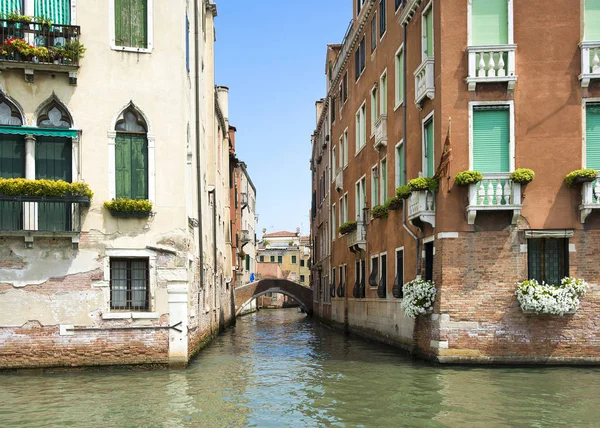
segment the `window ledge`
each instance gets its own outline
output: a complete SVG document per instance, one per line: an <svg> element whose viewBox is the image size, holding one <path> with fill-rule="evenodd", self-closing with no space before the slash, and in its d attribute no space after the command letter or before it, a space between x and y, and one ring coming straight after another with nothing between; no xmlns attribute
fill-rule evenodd
<svg viewBox="0 0 600 428"><path fill-rule="evenodd" d="M152 53L152 47L147 48L143 48L125 47L123 46L111 45L111 49L115 51L124 52L137 53L141 53L148 54Z"/></svg>
<svg viewBox="0 0 600 428"><path fill-rule="evenodd" d="M106 320L127 319L160 319L160 313L150 312L111 312L102 314L102 319Z"/></svg>
<svg viewBox="0 0 600 428"><path fill-rule="evenodd" d="M394 112L397 111L400 107L404 105L404 100L401 100L394 106L393 110Z"/></svg>

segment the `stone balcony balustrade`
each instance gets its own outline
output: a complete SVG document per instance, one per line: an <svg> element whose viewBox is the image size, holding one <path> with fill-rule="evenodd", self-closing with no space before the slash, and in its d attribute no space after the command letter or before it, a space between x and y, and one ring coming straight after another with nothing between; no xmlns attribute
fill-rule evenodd
<svg viewBox="0 0 600 428"><path fill-rule="evenodd" d="M582 184L582 203L579 208L580 209L581 223L585 223L586 220L589 215L595 209L600 209L600 176L591 182L587 182Z"/></svg>
<svg viewBox="0 0 600 428"><path fill-rule="evenodd" d="M430 224L435 228L435 193L429 190L422 190L418 191L413 191L408 200L408 218L411 223L416 219Z"/></svg>
<svg viewBox="0 0 600 428"><path fill-rule="evenodd" d="M581 83L581 87L587 88L589 86L591 79L600 79L600 41L585 41L580 43L581 57L581 73L579 77Z"/></svg>
<svg viewBox="0 0 600 428"><path fill-rule="evenodd" d="M512 224L516 224L519 215L522 207L521 194L521 184L513 182L509 179L510 173L485 173L482 181L469 185L469 206L467 207L468 221L469 224L474 224L476 216L479 211L513 211Z"/></svg>
<svg viewBox="0 0 600 428"><path fill-rule="evenodd" d="M379 116L379 117L375 125L375 137L374 148L377 149L380 147L386 147L388 138L387 127L387 115L383 114Z"/></svg>
<svg viewBox="0 0 600 428"><path fill-rule="evenodd" d="M426 98L433 99L435 94L434 77L434 58L426 58L416 70L414 73L415 81L415 105L420 106L422 101Z"/></svg>
<svg viewBox="0 0 600 428"><path fill-rule="evenodd" d="M468 76L466 80L468 84L469 91L475 91L477 84L507 82L508 86L508 90L513 91L517 80L516 71L516 45L511 44L505 45L473 46L467 47L468 61Z"/></svg>

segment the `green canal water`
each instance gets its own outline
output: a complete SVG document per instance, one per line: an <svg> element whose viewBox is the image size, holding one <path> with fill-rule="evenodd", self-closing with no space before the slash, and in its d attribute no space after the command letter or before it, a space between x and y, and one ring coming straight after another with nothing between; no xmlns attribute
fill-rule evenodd
<svg viewBox="0 0 600 428"><path fill-rule="evenodd" d="M341 335L311 321L293 310L262 311L239 319L237 325L221 336L185 370L91 372L0 375L0 427L94 426L107 427L357 427L497 427L600 426L600 368L484 368L440 367L413 360L397 350Z"/></svg>

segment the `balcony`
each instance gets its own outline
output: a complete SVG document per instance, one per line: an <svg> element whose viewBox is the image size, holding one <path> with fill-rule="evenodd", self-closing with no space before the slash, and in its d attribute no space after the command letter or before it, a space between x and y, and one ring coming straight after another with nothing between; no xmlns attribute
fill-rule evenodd
<svg viewBox="0 0 600 428"><path fill-rule="evenodd" d="M375 139L374 148L377 149L380 147L387 147L387 141L388 137L387 132L387 115L383 114L379 116L379 117L375 125Z"/></svg>
<svg viewBox="0 0 600 428"><path fill-rule="evenodd" d="M516 45L512 44L508 45L471 46L467 48L468 60L468 73L467 82L469 91L476 91L476 84L485 83L499 83L506 82L508 85L507 89L513 92L517 79L515 72L516 68Z"/></svg>
<svg viewBox="0 0 600 428"><path fill-rule="evenodd" d="M0 70L17 69L23 69L26 82L33 82L35 70L53 73L63 73L68 75L70 84L76 85L79 66L79 59L83 53L79 43L80 27L68 25L42 25L36 22L22 23L0 19L0 43L3 47L0 51Z"/></svg>
<svg viewBox="0 0 600 428"><path fill-rule="evenodd" d="M356 253L362 251L366 251L366 226L361 218L357 218L357 229L347 234L347 245L351 252Z"/></svg>
<svg viewBox="0 0 600 428"><path fill-rule="evenodd" d="M581 81L581 87L586 88L588 87L592 79L600 79L600 41L585 41L580 43L581 55L581 73L579 77Z"/></svg>
<svg viewBox="0 0 600 428"><path fill-rule="evenodd" d="M336 170L335 181L335 185L336 191L343 191L343 168L339 168Z"/></svg>
<svg viewBox="0 0 600 428"><path fill-rule="evenodd" d="M434 76L434 58L426 58L417 69L414 73L415 79L415 103L419 108L422 101L426 98L433 100L435 95Z"/></svg>
<svg viewBox="0 0 600 428"><path fill-rule="evenodd" d="M600 209L600 176L592 182L587 182L582 184L582 203L579 208L580 210L581 223L585 223L586 220L589 215L595 209Z"/></svg>
<svg viewBox="0 0 600 428"><path fill-rule="evenodd" d="M476 216L479 211L513 211L512 224L516 224L518 218L522 207L521 196L521 184L512 182L509 178L510 173L485 173L483 181L469 186L469 205L467 208L468 224L474 225Z"/></svg>
<svg viewBox="0 0 600 428"><path fill-rule="evenodd" d="M33 237L71 237L74 248L78 245L82 222L81 217L82 206L89 206L90 199L86 197L50 197L28 196L14 196L0 195L0 236L24 236L27 247L33 247Z"/></svg>
<svg viewBox="0 0 600 428"><path fill-rule="evenodd" d="M242 207L244 207L248 205L248 193L244 192L243 192L241 194L241 201Z"/></svg>
<svg viewBox="0 0 600 428"><path fill-rule="evenodd" d="M250 233L248 230L242 230L242 235L241 240L243 245L248 243L252 241Z"/></svg>
<svg viewBox="0 0 600 428"><path fill-rule="evenodd" d="M433 227L435 227L435 194L429 190L423 190L419 191L413 191L408 200L408 218L410 222L414 224L412 220L420 220L421 222L428 223Z"/></svg>

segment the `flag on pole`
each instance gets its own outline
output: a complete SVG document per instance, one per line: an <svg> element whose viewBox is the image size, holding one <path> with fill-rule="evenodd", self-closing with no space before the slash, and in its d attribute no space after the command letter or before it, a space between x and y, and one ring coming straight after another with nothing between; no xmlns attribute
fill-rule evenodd
<svg viewBox="0 0 600 428"><path fill-rule="evenodd" d="M450 138L451 126L449 122L447 135L444 144L439 166L438 167L434 176L435 179L440 179L444 176L449 175L449 171L450 163L452 159L452 150Z"/></svg>

